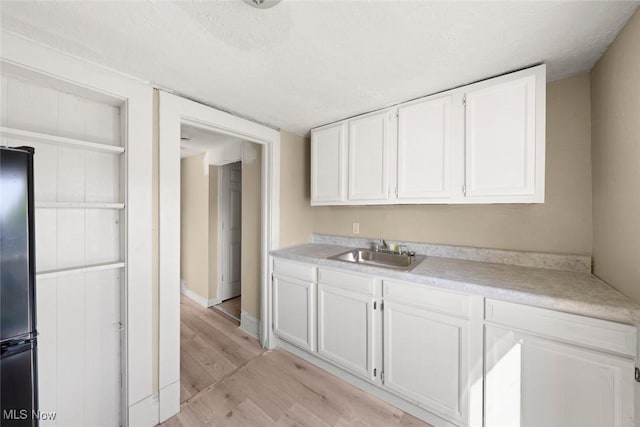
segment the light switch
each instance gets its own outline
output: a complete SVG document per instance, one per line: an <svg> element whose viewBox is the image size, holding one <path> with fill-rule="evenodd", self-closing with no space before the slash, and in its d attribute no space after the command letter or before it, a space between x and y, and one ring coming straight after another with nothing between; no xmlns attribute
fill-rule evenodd
<svg viewBox="0 0 640 427"><path fill-rule="evenodd" d="M357 222L353 222L352 225L352 230L353 234L359 234L359 223Z"/></svg>

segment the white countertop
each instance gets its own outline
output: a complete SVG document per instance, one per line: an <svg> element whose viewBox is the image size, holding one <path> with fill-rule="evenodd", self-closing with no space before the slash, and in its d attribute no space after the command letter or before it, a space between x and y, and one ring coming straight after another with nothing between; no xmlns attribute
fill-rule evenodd
<svg viewBox="0 0 640 427"><path fill-rule="evenodd" d="M409 273L385 268L353 264L327 258L353 248L328 244L311 243L278 250L271 252L274 257L374 275L383 278L397 279L417 283L513 302L623 323L640 326L640 305L634 302L596 277L588 273L547 269L429 256Z"/></svg>

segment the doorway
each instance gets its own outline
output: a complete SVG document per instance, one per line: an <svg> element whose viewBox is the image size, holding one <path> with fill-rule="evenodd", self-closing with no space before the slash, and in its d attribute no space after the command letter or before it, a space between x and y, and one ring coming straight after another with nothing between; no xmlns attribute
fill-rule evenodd
<svg viewBox="0 0 640 427"><path fill-rule="evenodd" d="M181 125L181 155L180 172L181 176L180 267L182 293L202 306L218 308L225 312L235 313L236 305L239 309L233 317L240 323L240 298L242 291L243 202L251 204L251 190L247 198L243 198L243 168L251 169L255 168L255 144L211 130L189 125ZM261 178L249 175L248 186L260 188ZM259 236L244 236L248 243L259 242ZM260 216L259 208L252 206L250 214ZM251 258L245 264L256 263Z"/></svg>
<svg viewBox="0 0 640 427"><path fill-rule="evenodd" d="M241 316L241 329L259 338L261 346L270 348L274 346L273 332L271 326L270 251L277 249L279 240L280 135L278 131L215 109L159 90L158 104L159 136L159 305L158 313L159 337L158 359L159 377L159 420L164 421L180 410L180 301L180 203L181 199L180 160L181 125L190 125L249 141L257 148L254 163L256 168L243 168L243 187L252 192L256 199L251 202L258 213L251 216L252 234L257 240L250 245L242 245L242 251L252 251L242 259L253 258L257 266L253 269L257 290L249 299L244 291L242 305L248 304L255 309L254 316ZM253 188L245 185L249 170L262 181ZM242 217L250 217L243 209ZM244 190L243 198L250 192Z"/></svg>
<svg viewBox="0 0 640 427"><path fill-rule="evenodd" d="M261 181L260 147L248 141L194 125L183 124L181 128L180 195L180 275L182 299L180 305L180 403L190 399L219 379L221 366L230 367L221 360L211 364L210 355L230 346L227 335L249 333L243 328L242 321L247 312L256 319L259 315L252 303L260 293L260 256L244 249L260 248L260 227L255 227L254 222L260 219ZM222 354L221 358L228 361L230 356ZM234 332L239 326L243 331ZM243 178L247 170L247 180Z"/></svg>

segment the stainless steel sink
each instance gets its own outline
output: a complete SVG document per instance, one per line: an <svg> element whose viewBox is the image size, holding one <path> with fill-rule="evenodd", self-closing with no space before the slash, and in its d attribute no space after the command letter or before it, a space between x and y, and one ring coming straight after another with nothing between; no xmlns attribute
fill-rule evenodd
<svg viewBox="0 0 640 427"><path fill-rule="evenodd" d="M424 255L415 255L401 254L360 248L352 250L330 257L329 259L342 261L357 264L367 265L379 267L389 268L397 270L410 271L426 258Z"/></svg>

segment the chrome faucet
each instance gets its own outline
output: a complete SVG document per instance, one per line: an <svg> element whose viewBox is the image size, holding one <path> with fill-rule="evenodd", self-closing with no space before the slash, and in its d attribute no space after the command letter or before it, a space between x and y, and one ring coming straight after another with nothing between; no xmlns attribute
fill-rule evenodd
<svg viewBox="0 0 640 427"><path fill-rule="evenodd" d="M371 242L371 249L377 252L395 253L401 255L406 255L412 257L416 256L416 252L408 249L407 245L401 244L403 245L398 245L396 250L391 250L387 242L381 238L377 241Z"/></svg>
<svg viewBox="0 0 640 427"><path fill-rule="evenodd" d="M373 250L377 252L385 252L390 253L396 251L392 251L387 243L384 239L381 238L377 241L372 243L371 245Z"/></svg>
<svg viewBox="0 0 640 427"><path fill-rule="evenodd" d="M380 238L378 241L374 242L371 243L371 246L374 251L379 252L384 251L388 251L389 249L388 245L384 239Z"/></svg>

